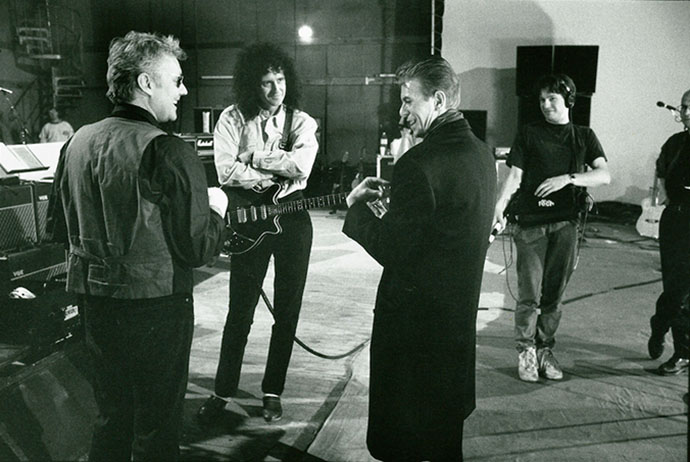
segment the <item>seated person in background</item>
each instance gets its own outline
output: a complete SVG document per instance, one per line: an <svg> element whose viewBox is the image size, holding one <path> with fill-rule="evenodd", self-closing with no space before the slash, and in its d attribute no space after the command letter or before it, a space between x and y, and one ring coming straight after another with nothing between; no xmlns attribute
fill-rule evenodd
<svg viewBox="0 0 690 462"><path fill-rule="evenodd" d="M48 113L50 120L43 126L39 135L39 139L41 143L59 142L68 140L74 133L73 127L68 122L61 119L59 111L55 108L51 108Z"/></svg>

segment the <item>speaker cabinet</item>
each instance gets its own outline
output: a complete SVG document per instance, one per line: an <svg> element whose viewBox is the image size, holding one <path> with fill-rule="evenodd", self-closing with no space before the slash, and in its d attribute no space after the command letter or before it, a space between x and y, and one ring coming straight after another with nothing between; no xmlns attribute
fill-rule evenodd
<svg viewBox="0 0 690 462"><path fill-rule="evenodd" d="M92 429L98 413L89 379L91 372L90 359L79 342L70 347L54 353L3 378L0 388L0 461L55 460L86 460L92 435Z"/></svg>
<svg viewBox="0 0 690 462"><path fill-rule="evenodd" d="M578 94L590 95L596 92L596 82L598 59L598 46L556 46L554 54L553 69L553 73L564 73L571 77L575 83Z"/></svg>
<svg viewBox="0 0 690 462"><path fill-rule="evenodd" d="M595 92L598 60L598 46L567 46L560 45L556 46L518 46L516 57L516 96L523 96L534 95L536 91L535 86L539 78L544 75L554 73L564 73L571 77L575 83L577 93L590 95Z"/></svg>
<svg viewBox="0 0 690 462"><path fill-rule="evenodd" d="M0 251L9 251L32 246L41 241L45 238L49 197L51 189L51 184L45 183L33 183L0 188Z"/></svg>
<svg viewBox="0 0 690 462"><path fill-rule="evenodd" d="M516 96L527 96L536 94L534 87L540 76L551 73L553 65L553 46L518 46L516 57Z"/></svg>

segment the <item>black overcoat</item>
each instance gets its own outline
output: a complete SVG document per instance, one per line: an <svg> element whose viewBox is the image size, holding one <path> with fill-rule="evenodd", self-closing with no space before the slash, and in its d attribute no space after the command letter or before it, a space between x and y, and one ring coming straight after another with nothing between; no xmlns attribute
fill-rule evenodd
<svg viewBox="0 0 690 462"><path fill-rule="evenodd" d="M432 459L459 452L462 439L462 422L475 408L475 347L477 307L495 200L496 174L493 154L488 146L473 135L468 123L455 112L435 120L423 141L403 155L394 166L391 187L390 211L381 219L376 218L365 204L359 203L349 208L342 232L356 241L383 266L375 307L371 347L370 393L367 444L373 457L387 460Z"/></svg>

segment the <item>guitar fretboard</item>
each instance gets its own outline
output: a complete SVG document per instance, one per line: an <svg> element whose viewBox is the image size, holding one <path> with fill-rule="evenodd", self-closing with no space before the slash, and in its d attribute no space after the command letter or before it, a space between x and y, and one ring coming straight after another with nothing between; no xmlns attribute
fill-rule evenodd
<svg viewBox="0 0 690 462"><path fill-rule="evenodd" d="M343 193L337 193L339 194L334 194L298 200L274 205L278 214L284 214L297 212L302 210L306 210L314 208L324 208L338 205L345 202L347 195Z"/></svg>
<svg viewBox="0 0 690 462"><path fill-rule="evenodd" d="M338 205L346 201L347 193L334 194L303 199L277 204L268 204L239 208L233 212L238 222L243 223L261 221L279 215L293 213L314 208L324 208Z"/></svg>

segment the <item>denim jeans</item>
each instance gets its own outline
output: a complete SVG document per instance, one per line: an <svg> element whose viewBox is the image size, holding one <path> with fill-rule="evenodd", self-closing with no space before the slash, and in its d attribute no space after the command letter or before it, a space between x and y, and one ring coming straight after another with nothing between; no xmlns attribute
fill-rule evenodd
<svg viewBox="0 0 690 462"><path fill-rule="evenodd" d="M518 350L522 351L528 347L551 348L555 345L555 335L561 319L560 303L574 266L577 240L577 224L568 221L522 228L518 227L515 237L517 256L518 299L515 315L515 336Z"/></svg>

